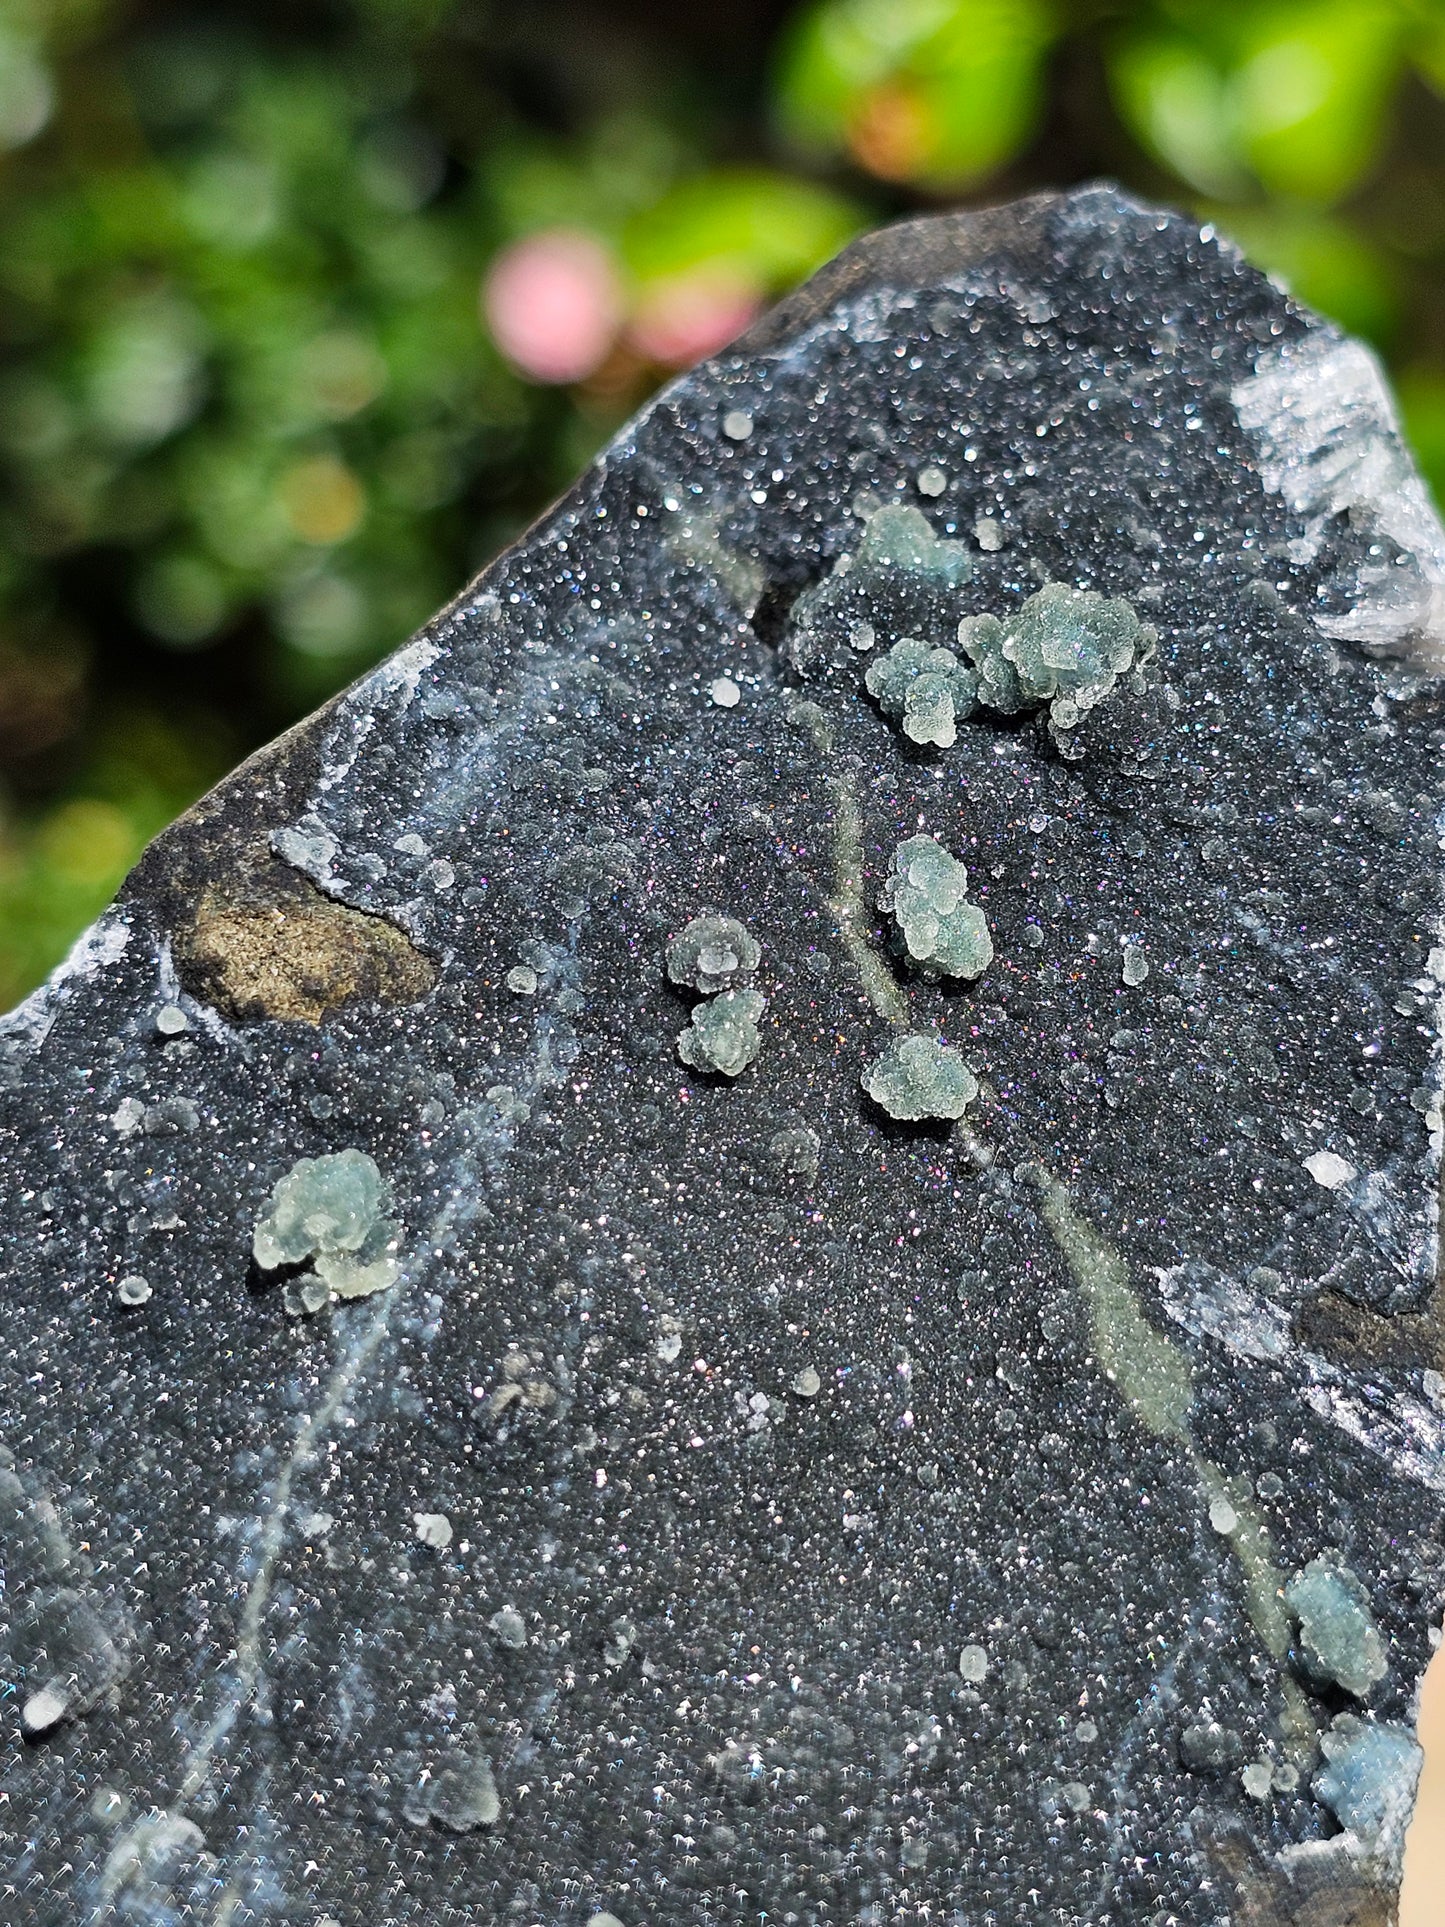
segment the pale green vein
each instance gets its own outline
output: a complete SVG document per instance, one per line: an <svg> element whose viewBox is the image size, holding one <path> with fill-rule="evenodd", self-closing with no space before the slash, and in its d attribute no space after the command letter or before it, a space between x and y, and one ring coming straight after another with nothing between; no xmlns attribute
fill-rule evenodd
<svg viewBox="0 0 1445 1927"><path fill-rule="evenodd" d="M1276 1662L1283 1662L1291 1641L1290 1617L1283 1596L1284 1576L1276 1566L1266 1526L1242 1479L1232 1479L1197 1450L1188 1425L1194 1390L1188 1358L1146 1317L1122 1256L1100 1232L1077 1212L1065 1186L1037 1165L1031 1174L1039 1192L1041 1215L1083 1295L1090 1314L1093 1348L1102 1368L1139 1421L1151 1434L1184 1447L1212 1518L1233 1516L1225 1536L1240 1567L1245 1608L1258 1637ZM1294 1730L1308 1716L1297 1684L1285 1674L1286 1727Z"/></svg>
<svg viewBox="0 0 1445 1927"><path fill-rule="evenodd" d="M834 807L833 888L829 901L845 951L875 1012L897 1028L907 1030L910 1026L908 1006L887 962L873 947L865 934L870 918L863 892L863 863L862 818L856 790L848 776L840 775L829 779Z"/></svg>

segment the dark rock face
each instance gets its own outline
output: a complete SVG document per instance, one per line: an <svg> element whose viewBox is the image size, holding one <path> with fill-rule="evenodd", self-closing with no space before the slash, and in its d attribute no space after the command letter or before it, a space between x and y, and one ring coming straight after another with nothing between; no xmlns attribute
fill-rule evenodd
<svg viewBox="0 0 1445 1927"><path fill-rule="evenodd" d="M1095 190L877 235L646 412L547 519L392 662L245 768L161 840L63 973L9 1021L1 1153L5 1267L0 1498L10 1710L0 1742L0 1915L15 1927L411 1923L1064 1922L1385 1921L1414 1788L1412 1697L1441 1607L1445 1400L1435 1282L1444 543L1399 447L1372 363L1192 225ZM913 966L878 895L919 836L961 861L994 953L976 979ZM917 959L963 942L955 869L925 845L906 926ZM1045 583L1112 600L1046 597L1022 688L1002 638ZM910 634L954 664L893 657L887 709L864 676ZM955 627L987 615L988 690ZM872 534L866 570L819 590Z"/></svg>

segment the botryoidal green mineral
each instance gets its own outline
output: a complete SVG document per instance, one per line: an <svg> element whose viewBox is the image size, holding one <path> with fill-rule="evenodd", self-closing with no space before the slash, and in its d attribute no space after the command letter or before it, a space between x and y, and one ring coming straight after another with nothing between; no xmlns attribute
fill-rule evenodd
<svg viewBox="0 0 1445 1927"><path fill-rule="evenodd" d="M973 979L981 975L995 954L983 910L967 901L967 869L930 834L918 834L898 845L878 905L893 917L908 960L924 974Z"/></svg>
<svg viewBox="0 0 1445 1927"><path fill-rule="evenodd" d="M957 638L976 670L978 702L1004 716L1047 703L1052 729L1068 731L1113 689L1121 675L1140 669L1151 659L1157 639L1127 601L1055 582L1032 594L1015 613L1002 617L986 614L961 619Z"/></svg>
<svg viewBox="0 0 1445 1927"><path fill-rule="evenodd" d="M385 1215L390 1193L373 1158L355 1148L313 1159L301 1158L272 1188L265 1211L255 1226L252 1243L256 1265L267 1271L311 1262L287 1287L287 1309L295 1313L316 1311L331 1298L364 1298L395 1283L400 1269L397 1256L402 1226Z"/></svg>
<svg viewBox="0 0 1445 1927"><path fill-rule="evenodd" d="M894 1119L911 1123L926 1119L957 1120L979 1092L978 1082L959 1051L928 1035L913 1033L898 1038L862 1073L862 1089Z"/></svg>
<svg viewBox="0 0 1445 1927"><path fill-rule="evenodd" d="M710 912L692 919L679 934L668 942L665 955L668 974L673 983L709 995L732 989L758 969L761 946L738 919Z"/></svg>
<svg viewBox="0 0 1445 1927"><path fill-rule="evenodd" d="M1127 601L1053 582L1029 597L1013 615L966 615L957 623L956 640L966 662L952 648L908 636L899 639L866 671L865 684L882 711L910 740L922 746L949 749L957 739L957 726L980 707L1006 717L1047 705L1050 731L1059 742L1127 675L1142 676L1158 640Z"/></svg>
<svg viewBox="0 0 1445 1927"><path fill-rule="evenodd" d="M1384 1643L1370 1613L1368 1591L1354 1572L1334 1559L1316 1558L1295 1574L1283 1591L1286 1602L1298 1619L1300 1653L1310 1674L1339 1686L1355 1697L1363 1700L1389 1669Z"/></svg>
<svg viewBox="0 0 1445 1927"><path fill-rule="evenodd" d="M896 571L910 572L950 586L958 586L970 578L974 564L964 542L937 536L925 514L913 506L888 504L878 508L865 518L863 537L852 563L852 572L859 576Z"/></svg>
<svg viewBox="0 0 1445 1927"><path fill-rule="evenodd" d="M761 991L746 988L725 991L695 1007L689 1025L679 1034L677 1050L683 1062L698 1071L719 1073L734 1079L755 1060L762 1044L757 1022L767 1003Z"/></svg>
<svg viewBox="0 0 1445 1927"><path fill-rule="evenodd" d="M840 667L875 648L884 649L904 637L921 638L924 649L952 640L957 624L959 590L973 576L974 560L965 541L937 536L924 512L907 504L887 504L866 514L858 550L840 558L829 575L798 598L792 612L790 649L795 665L806 675L830 665Z"/></svg>
<svg viewBox="0 0 1445 1927"><path fill-rule="evenodd" d="M1405 1841L1424 1755L1412 1731L1396 1723L1368 1721L1348 1712L1337 1715L1320 1741L1324 1762L1311 1781L1314 1794L1359 1841L1361 1851L1397 1876L1402 1865Z"/></svg>
<svg viewBox="0 0 1445 1927"><path fill-rule="evenodd" d="M976 706L979 680L975 672L965 666L951 649L906 636L893 645L884 657L869 665L865 678L866 689L877 699L885 716L895 722L910 740L925 747L950 748L957 740L957 723L967 718Z"/></svg>

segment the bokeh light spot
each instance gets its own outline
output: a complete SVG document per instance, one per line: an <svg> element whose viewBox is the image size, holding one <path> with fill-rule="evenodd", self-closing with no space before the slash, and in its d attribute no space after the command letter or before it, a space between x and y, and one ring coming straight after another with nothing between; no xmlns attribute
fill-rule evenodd
<svg viewBox="0 0 1445 1927"><path fill-rule="evenodd" d="M119 879L138 852L134 829L121 809L105 801L81 798L60 806L46 821L39 837L42 858L70 883L100 885Z"/></svg>
<svg viewBox="0 0 1445 1927"><path fill-rule="evenodd" d="M734 270L722 265L704 264L688 272L660 279L641 291L628 331L633 346L647 359L667 367L686 367L721 349L748 325L759 307L758 290Z"/></svg>
<svg viewBox="0 0 1445 1927"><path fill-rule="evenodd" d="M228 615L228 601L223 581L216 569L201 557L185 553L159 556L139 577L136 592L136 611L151 633L174 648L189 648L207 641Z"/></svg>
<svg viewBox="0 0 1445 1927"><path fill-rule="evenodd" d="M848 132L848 146L861 165L878 178L902 183L914 178L924 171L934 144L934 131L928 107L916 88L901 80L878 86L863 97Z"/></svg>
<svg viewBox="0 0 1445 1927"><path fill-rule="evenodd" d="M355 584L335 574L323 573L300 580L282 600L278 612L280 625L290 645L310 657L325 658L344 655L356 649L363 636L366 618L366 602Z"/></svg>
<svg viewBox="0 0 1445 1927"><path fill-rule="evenodd" d="M504 249L493 262L482 287L482 314L501 353L522 373L538 383L572 383L583 379L601 365L615 338L621 314L621 296L612 256L599 238L580 230L556 229L530 235Z"/></svg>
<svg viewBox="0 0 1445 1927"><path fill-rule="evenodd" d="M365 493L357 477L341 460L329 455L319 455L299 462L286 472L280 484L281 500L290 527L301 540L318 546L331 545L344 541L358 528L365 511Z"/></svg>
<svg viewBox="0 0 1445 1927"><path fill-rule="evenodd" d="M335 330L318 336L300 351L297 373L304 397L317 414L333 420L343 420L364 410L383 390L387 377L386 365L376 346L362 335L347 330Z"/></svg>
<svg viewBox="0 0 1445 1927"><path fill-rule="evenodd" d="M54 107L54 88L49 71L29 42L7 26L0 30L0 148L10 149L21 146L34 138L49 123Z"/></svg>

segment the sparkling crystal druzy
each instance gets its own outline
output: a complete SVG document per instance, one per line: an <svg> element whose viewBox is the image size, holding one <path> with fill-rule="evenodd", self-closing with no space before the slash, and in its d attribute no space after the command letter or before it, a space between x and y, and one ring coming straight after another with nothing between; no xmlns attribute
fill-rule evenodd
<svg viewBox="0 0 1445 1927"><path fill-rule="evenodd" d="M398 655L234 776L159 840L69 963L5 1025L0 1150L4 1724L0 1731L0 1915L8 1927L354 1927L967 1923L1305 1927L1389 1918L1418 1768L1414 1697L1441 1611L1445 1417L1435 1273L1445 548L1368 353L1309 316L1199 226L1096 189L897 228L860 243L723 355L667 388L560 505Z"/></svg>

